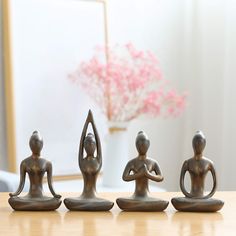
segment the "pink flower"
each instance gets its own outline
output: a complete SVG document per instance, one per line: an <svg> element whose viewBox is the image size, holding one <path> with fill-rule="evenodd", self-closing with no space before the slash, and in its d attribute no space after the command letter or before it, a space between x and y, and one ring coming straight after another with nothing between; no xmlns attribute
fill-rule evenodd
<svg viewBox="0 0 236 236"><path fill-rule="evenodd" d="M184 110L186 101L186 95L180 95L173 89L169 89L167 81L162 78L162 75L157 58L152 52L148 51L137 50L132 43L129 43L123 46L117 45L113 48L99 47L101 46L96 47L96 53L90 60L81 62L78 69L73 74L69 76L70 81L79 84L91 96L101 109L107 116L108 120L117 121L127 121L135 118L142 114L146 114L155 117L160 115L177 116ZM104 59L105 52L108 52L108 59L107 63Z"/></svg>

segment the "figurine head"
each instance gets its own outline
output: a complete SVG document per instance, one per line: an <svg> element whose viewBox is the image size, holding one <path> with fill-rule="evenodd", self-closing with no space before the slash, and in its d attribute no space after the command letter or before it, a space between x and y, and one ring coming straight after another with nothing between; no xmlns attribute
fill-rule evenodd
<svg viewBox="0 0 236 236"><path fill-rule="evenodd" d="M197 131L193 138L192 143L192 144L194 151L195 155L202 154L202 153L204 149L206 144L206 140L204 135L201 131Z"/></svg>
<svg viewBox="0 0 236 236"><path fill-rule="evenodd" d="M149 148L150 144L150 142L146 134L142 131L141 131L137 134L136 141L136 146L137 150L140 155L146 155L147 152Z"/></svg>
<svg viewBox="0 0 236 236"><path fill-rule="evenodd" d="M34 131L30 139L29 143L32 153L36 155L40 155L40 153L43 147L43 140L38 131Z"/></svg>
<svg viewBox="0 0 236 236"><path fill-rule="evenodd" d="M88 133L84 140L84 147L86 152L88 156L93 156L96 149L96 141L94 135L92 133Z"/></svg>

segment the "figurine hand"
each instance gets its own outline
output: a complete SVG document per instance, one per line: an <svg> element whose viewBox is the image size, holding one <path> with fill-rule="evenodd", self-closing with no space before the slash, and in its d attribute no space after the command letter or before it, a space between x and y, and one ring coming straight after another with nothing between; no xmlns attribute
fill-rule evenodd
<svg viewBox="0 0 236 236"><path fill-rule="evenodd" d="M58 194L55 194L54 197L60 199L62 196Z"/></svg>
<svg viewBox="0 0 236 236"><path fill-rule="evenodd" d="M145 174L148 174L149 172L148 168L146 164L144 164L145 172Z"/></svg>
<svg viewBox="0 0 236 236"><path fill-rule="evenodd" d="M17 196L15 194L11 193L9 193L9 196L12 197Z"/></svg>
<svg viewBox="0 0 236 236"><path fill-rule="evenodd" d="M93 118L93 115L91 110L90 109L88 113L88 117L92 122Z"/></svg>
<svg viewBox="0 0 236 236"><path fill-rule="evenodd" d="M158 177L160 182L164 180L164 177L160 175L156 176Z"/></svg>
<svg viewBox="0 0 236 236"><path fill-rule="evenodd" d="M139 170L139 172L145 174L143 175L147 175L148 171L149 172L147 167L145 163Z"/></svg>

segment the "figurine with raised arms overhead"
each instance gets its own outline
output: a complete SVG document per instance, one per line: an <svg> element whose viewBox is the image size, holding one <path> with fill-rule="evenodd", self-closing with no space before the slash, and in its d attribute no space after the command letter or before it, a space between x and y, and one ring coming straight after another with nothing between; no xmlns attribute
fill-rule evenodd
<svg viewBox="0 0 236 236"><path fill-rule="evenodd" d="M113 207L114 203L105 199L96 197L96 180L102 166L102 155L101 144L99 136L94 121L93 116L90 110L89 111L82 133L80 142L79 153L78 160L79 158L79 166L83 175L84 183L83 191L80 197L74 198L66 198L64 201L65 206L70 210L85 211L108 211ZM93 130L94 134L90 133L87 134L88 124L91 123ZM98 155L94 156L96 150ZM86 151L86 155L84 155L84 150Z"/></svg>

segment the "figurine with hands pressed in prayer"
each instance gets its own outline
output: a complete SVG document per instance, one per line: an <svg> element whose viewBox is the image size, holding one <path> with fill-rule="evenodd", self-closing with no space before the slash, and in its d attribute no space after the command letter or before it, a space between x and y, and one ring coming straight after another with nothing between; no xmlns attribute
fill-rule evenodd
<svg viewBox="0 0 236 236"><path fill-rule="evenodd" d="M147 157L147 152L150 146L150 142L146 134L142 131L140 131L137 136L136 141L136 147L138 151L139 155L135 158L128 162L123 173L123 181L135 181L135 192L131 197L127 198L118 198L116 201L118 205L122 210L127 211L161 211L165 210L169 203L170 202L148 196L149 191L148 186L148 181L152 180L156 182L160 182L164 180L160 169L158 163L154 160Z"/></svg>
<svg viewBox="0 0 236 236"><path fill-rule="evenodd" d="M34 131L30 139L29 144L32 151L32 155L21 162L20 169L20 183L18 188L15 193L9 193L10 197L8 201L11 206L14 210L42 211L53 210L57 209L61 204L60 195L56 194L53 188L52 181L52 166L51 162L50 162L45 159L41 158L41 152L43 145L43 140L38 132ZM54 197L48 197L43 195L43 177L46 172L47 174L47 178L49 189ZM27 195L22 197L17 197L22 191L24 187L26 173L28 174L30 182L30 187L29 191Z"/></svg>
<svg viewBox="0 0 236 236"><path fill-rule="evenodd" d="M82 133L80 142L79 153L79 166L83 175L84 183L83 191L80 197L74 198L65 198L64 203L69 210L86 211L108 211L113 207L114 203L109 201L105 199L99 198L96 195L96 180L102 166L102 155L101 144L99 136L94 121L93 116L91 111L89 111ZM94 134L90 133L87 134L88 124L91 123L93 130ZM97 156L93 155L97 149ZM86 155L84 157L84 150L86 151Z"/></svg>
<svg viewBox="0 0 236 236"><path fill-rule="evenodd" d="M181 170L180 181L180 186L181 190L186 197L176 197L171 200L173 205L176 209L180 211L197 212L215 212L220 210L223 206L224 202L220 200L211 198L214 194L216 190L217 184L216 174L214 166L212 161L203 156L203 151L206 144L206 140L204 134L200 131L198 131L193 138L192 143L194 151L194 156L184 162ZM213 178L213 185L212 189L208 195L204 195L204 191L205 177L210 170ZM187 191L184 183L184 179L186 172L189 172L191 179L191 188L190 192Z"/></svg>

